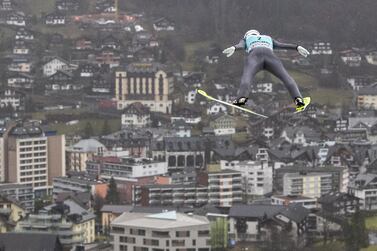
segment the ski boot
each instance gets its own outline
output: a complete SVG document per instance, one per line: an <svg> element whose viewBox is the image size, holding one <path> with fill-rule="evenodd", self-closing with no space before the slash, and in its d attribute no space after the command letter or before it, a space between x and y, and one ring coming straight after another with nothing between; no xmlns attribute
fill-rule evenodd
<svg viewBox="0 0 377 251"><path fill-rule="evenodd" d="M296 112L299 112L305 110L307 106L308 106L310 102L310 98L304 98L304 99L300 97L296 97L294 101L296 105Z"/></svg>
<svg viewBox="0 0 377 251"><path fill-rule="evenodd" d="M242 97L235 99L232 103L233 105L240 106L240 107L245 105L248 99L249 98L243 97Z"/></svg>

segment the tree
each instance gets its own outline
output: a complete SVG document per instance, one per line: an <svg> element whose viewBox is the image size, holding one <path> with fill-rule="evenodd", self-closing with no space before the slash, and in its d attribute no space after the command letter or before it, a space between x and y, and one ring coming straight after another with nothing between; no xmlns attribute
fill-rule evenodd
<svg viewBox="0 0 377 251"><path fill-rule="evenodd" d="M211 239L210 239L212 250L218 251L223 250L227 247L228 241L228 221L224 218L217 218L216 221L212 222L210 231Z"/></svg>
<svg viewBox="0 0 377 251"><path fill-rule="evenodd" d="M119 193L117 189L117 185L115 179L112 177L111 177L107 193L106 198L106 202L110 204L119 204L120 202Z"/></svg>
<svg viewBox="0 0 377 251"><path fill-rule="evenodd" d="M236 222L235 229L236 227L237 233L241 238L242 239L244 239L245 235L247 231L247 226L248 228L246 218L238 218Z"/></svg>
<svg viewBox="0 0 377 251"><path fill-rule="evenodd" d="M90 122L87 122L85 127L84 130L84 136L82 136L86 139L87 139L94 135L94 131L92 126Z"/></svg>
<svg viewBox="0 0 377 251"><path fill-rule="evenodd" d="M365 219L361 212L357 211L358 212L355 212L350 220L346 221L343 227L343 231L345 242L345 246L347 251L350 251L359 250L362 248L366 248L369 244L369 240L368 233L365 226Z"/></svg>
<svg viewBox="0 0 377 251"><path fill-rule="evenodd" d="M102 128L101 135L107 135L111 133L111 128L108 122L108 120L105 120Z"/></svg>

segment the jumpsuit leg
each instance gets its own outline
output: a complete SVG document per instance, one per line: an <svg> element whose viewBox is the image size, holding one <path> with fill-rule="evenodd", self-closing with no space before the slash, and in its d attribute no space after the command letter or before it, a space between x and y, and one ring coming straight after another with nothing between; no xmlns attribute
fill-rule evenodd
<svg viewBox="0 0 377 251"><path fill-rule="evenodd" d="M250 53L245 59L244 65L243 72L240 85L237 93L237 97L248 97L250 93L250 87L254 78L256 73L262 69L263 62L260 57L257 56L259 55L254 55L254 53Z"/></svg>
<svg viewBox="0 0 377 251"><path fill-rule="evenodd" d="M270 54L266 54L265 57L265 69L270 72L277 77L282 81L289 92L293 100L297 97L302 97L302 96L295 81L288 73L279 58L278 58L271 52Z"/></svg>

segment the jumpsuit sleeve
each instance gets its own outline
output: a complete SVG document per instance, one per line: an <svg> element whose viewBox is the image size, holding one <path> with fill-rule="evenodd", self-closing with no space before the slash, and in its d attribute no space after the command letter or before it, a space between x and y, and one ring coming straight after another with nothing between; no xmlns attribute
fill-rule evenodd
<svg viewBox="0 0 377 251"><path fill-rule="evenodd" d="M276 49L292 49L297 50L298 45L297 44L285 43L280 42L275 40L273 40L273 48Z"/></svg>
<svg viewBox="0 0 377 251"><path fill-rule="evenodd" d="M236 50L246 49L245 48L245 43L244 39L241 39L239 43L235 45L234 46Z"/></svg>

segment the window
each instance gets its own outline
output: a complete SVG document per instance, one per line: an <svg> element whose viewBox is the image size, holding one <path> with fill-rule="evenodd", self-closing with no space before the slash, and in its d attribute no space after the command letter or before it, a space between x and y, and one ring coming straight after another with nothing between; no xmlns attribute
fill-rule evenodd
<svg viewBox="0 0 377 251"><path fill-rule="evenodd" d="M190 237L190 231L176 231L176 237Z"/></svg>
<svg viewBox="0 0 377 251"><path fill-rule="evenodd" d="M155 239L143 239L143 245L154 246L159 246L159 241Z"/></svg>
<svg viewBox="0 0 377 251"><path fill-rule="evenodd" d="M132 235L136 235L145 236L145 230L139 229L130 229L130 234Z"/></svg>
<svg viewBox="0 0 377 251"><path fill-rule="evenodd" d="M173 247L180 246L184 247L185 245L185 240L172 240L172 245Z"/></svg>
<svg viewBox="0 0 377 251"><path fill-rule="evenodd" d="M124 233L124 228L120 227L112 227L112 232L115 233Z"/></svg>
<svg viewBox="0 0 377 251"><path fill-rule="evenodd" d="M196 240L194 238L192 241L192 245L195 246L196 246Z"/></svg>
<svg viewBox="0 0 377 251"><path fill-rule="evenodd" d="M198 236L201 237L205 237L209 236L209 230L199 230L198 232Z"/></svg>

